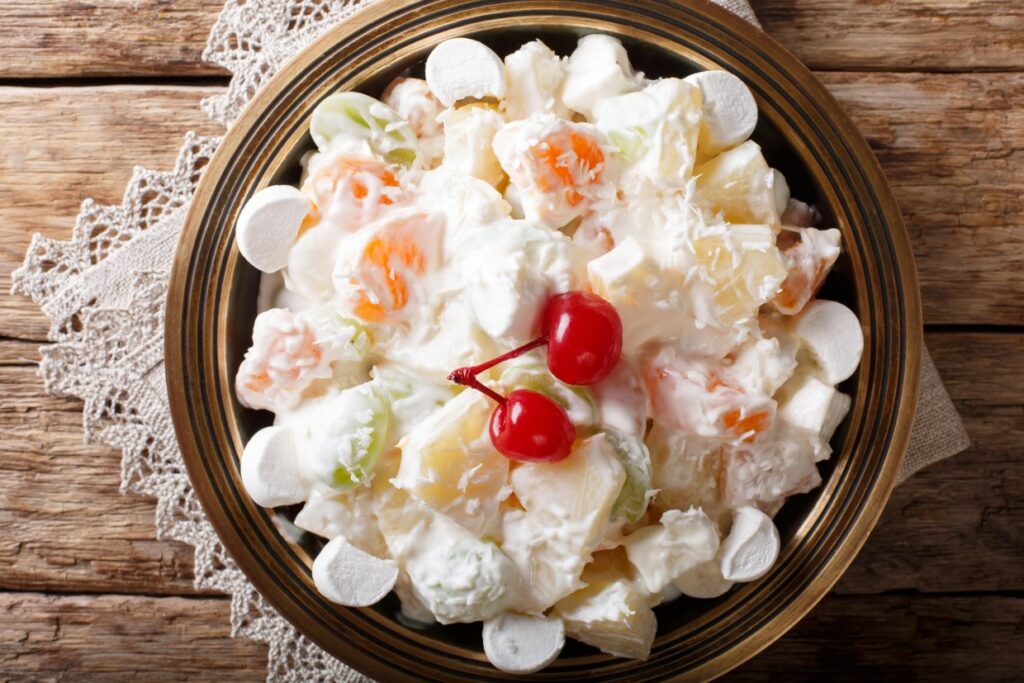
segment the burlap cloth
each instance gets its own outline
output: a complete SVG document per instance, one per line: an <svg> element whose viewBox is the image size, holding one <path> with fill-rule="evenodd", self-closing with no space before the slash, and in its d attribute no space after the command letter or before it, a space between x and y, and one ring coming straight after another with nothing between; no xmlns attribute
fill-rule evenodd
<svg viewBox="0 0 1024 683"><path fill-rule="evenodd" d="M219 590L232 595L232 633L268 643L268 681L367 681L305 639L263 600L225 552L204 515L185 473L169 416L163 368L163 310L174 246L200 171L220 140L188 134L173 172L136 168L121 206L102 206L85 199L70 240L58 242L35 235L22 268L13 274L14 291L33 297L51 321L50 344L43 347L40 371L48 393L78 397L84 401L83 420L86 437L122 450L122 490L157 497L157 535L196 546L196 588ZM234 74L227 92L202 102L205 110L214 119L227 127L258 88L297 50L365 3L356 0L228 0L210 36L204 59L229 69ZM921 394L909 450L900 475L901 482L921 468L967 448L968 437L926 350L921 369ZM715 1L757 25L751 6L743 0Z"/></svg>

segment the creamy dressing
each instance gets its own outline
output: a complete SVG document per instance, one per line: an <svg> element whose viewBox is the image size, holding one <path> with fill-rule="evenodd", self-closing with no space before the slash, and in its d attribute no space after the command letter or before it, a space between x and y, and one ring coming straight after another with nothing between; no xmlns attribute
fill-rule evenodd
<svg viewBox="0 0 1024 683"><path fill-rule="evenodd" d="M549 660L561 645L561 618L569 635L617 655L645 657L654 635L653 605L676 596L711 597L771 566L772 516L790 496L820 484L816 463L830 454L828 442L850 403L827 379L848 376L853 351L816 327L829 316L800 316L839 254L839 232L791 225L778 237L795 200L745 131L729 129L730 121L751 129L749 111L727 116L722 101L749 107L738 78L648 79L634 72L617 39L593 34L566 60L535 40L501 62L481 44L458 44L430 59L431 83L403 77L378 100L334 94L312 120L318 151L304 158L302 191L311 206L281 272L265 275L252 342L235 383L242 404L273 411L295 450L291 484L309 487L297 526L330 539L347 539L327 568L368 555L386 561L407 618L445 623L490 620L490 641L505 670L518 670L508 641L547 649L523 655L522 671ZM539 337L543 307L553 294L589 290L613 304L624 326L623 356L612 374L592 387L569 387L550 376L540 351L480 375L499 394L523 387L546 394L567 411L577 430L577 445L561 463L512 463L494 449L486 427L494 404L445 380L455 368L480 363ZM345 602L344 567L318 573L332 599ZM730 145L711 156L698 142L711 136ZM525 616L494 632L500 614ZM260 482L262 495L274 500L272 482ZM735 516L746 525L726 541Z"/></svg>

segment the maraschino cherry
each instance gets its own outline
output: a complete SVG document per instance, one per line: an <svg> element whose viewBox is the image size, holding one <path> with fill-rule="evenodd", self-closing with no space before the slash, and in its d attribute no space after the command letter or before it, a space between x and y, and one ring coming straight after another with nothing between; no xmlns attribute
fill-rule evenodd
<svg viewBox="0 0 1024 683"><path fill-rule="evenodd" d="M608 302L595 294L579 291L573 291L556 295L550 299L544 312L542 332L548 339L547 361L549 369L554 376L567 384L580 385L594 384L609 375L621 356L623 334L621 320L614 307Z"/></svg>
<svg viewBox="0 0 1024 683"><path fill-rule="evenodd" d="M564 409L546 395L519 388L505 397L479 382L477 375L499 364L546 344L548 367L555 377L569 384L592 384L607 376L618 362L622 345L622 323L613 306L596 295L579 291L556 295L550 299L544 311L540 338L479 365L460 368L449 374L449 380L480 391L498 403L489 423L489 430L492 441L498 451L512 460L556 462L569 456L575 436L575 428Z"/></svg>

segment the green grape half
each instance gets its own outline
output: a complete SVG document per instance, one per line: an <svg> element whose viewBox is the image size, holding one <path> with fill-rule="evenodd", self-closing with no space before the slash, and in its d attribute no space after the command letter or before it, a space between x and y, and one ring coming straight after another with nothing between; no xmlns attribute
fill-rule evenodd
<svg viewBox="0 0 1024 683"><path fill-rule="evenodd" d="M620 493L612 508L611 521L635 522L645 513L648 502L647 493L651 487L652 469L649 451L642 440L615 430L605 430L605 434L626 474L626 478Z"/></svg>
<svg viewBox="0 0 1024 683"><path fill-rule="evenodd" d="M306 462L311 474L319 481L335 489L347 490L369 482L386 441L390 423L390 408L378 389L371 381L343 391L320 406L307 418L308 451L299 454Z"/></svg>
<svg viewBox="0 0 1024 683"><path fill-rule="evenodd" d="M318 105L312 114L310 132L319 150L323 152L361 142L367 143L373 153L385 161L408 168L415 162L418 151L417 137L408 122L391 108L374 98L358 92L342 92L330 96Z"/></svg>

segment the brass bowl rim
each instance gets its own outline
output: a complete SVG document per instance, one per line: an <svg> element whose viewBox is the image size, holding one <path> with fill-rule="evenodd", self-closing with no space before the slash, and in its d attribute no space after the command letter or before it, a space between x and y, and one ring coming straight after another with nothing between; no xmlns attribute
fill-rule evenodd
<svg viewBox="0 0 1024 683"><path fill-rule="evenodd" d="M891 229L890 237L906 327L899 329L903 352L901 371L892 379L903 387L896 400L897 413L883 466L847 531L846 539L831 554L800 594L774 615L770 621L723 654L685 672L686 680L719 675L749 659L787 631L828 592L861 548L878 519L893 487L908 444L918 394L920 351L923 339L920 300L910 240L890 189L876 159L848 116L802 64L779 44L737 16L705 0L651 0L635 3L638 7L665 4L680 7L696 7L708 20L773 58L783 69L808 85L807 97L816 101L831 116L838 133L846 137L859 152L856 161L867 163L863 170L871 187L877 190L880 216ZM265 566L253 562L234 520L226 519L224 509L211 506L213 483L200 462L202 458L190 420L194 400L186 384L188 353L185 335L189 326L183 312L187 310L189 279L208 204L228 162L295 74L310 66L327 48L352 35L358 36L386 16L414 6L448 5L454 10L474 4L474 0L430 0L414 3L397 0L378 0L331 29L296 55L253 99L222 140L197 187L180 238L171 279L166 318L166 369L172 416L182 453L196 492L227 549L264 596L299 628L307 626L301 615L296 613L287 591ZM371 656L348 649L342 654L317 630L301 629L316 641L362 670L393 674L391 669ZM559 3L526 1L507 4L544 8ZM568 6L597 4L590 0L561 3ZM539 22L544 16L539 9L533 17Z"/></svg>

